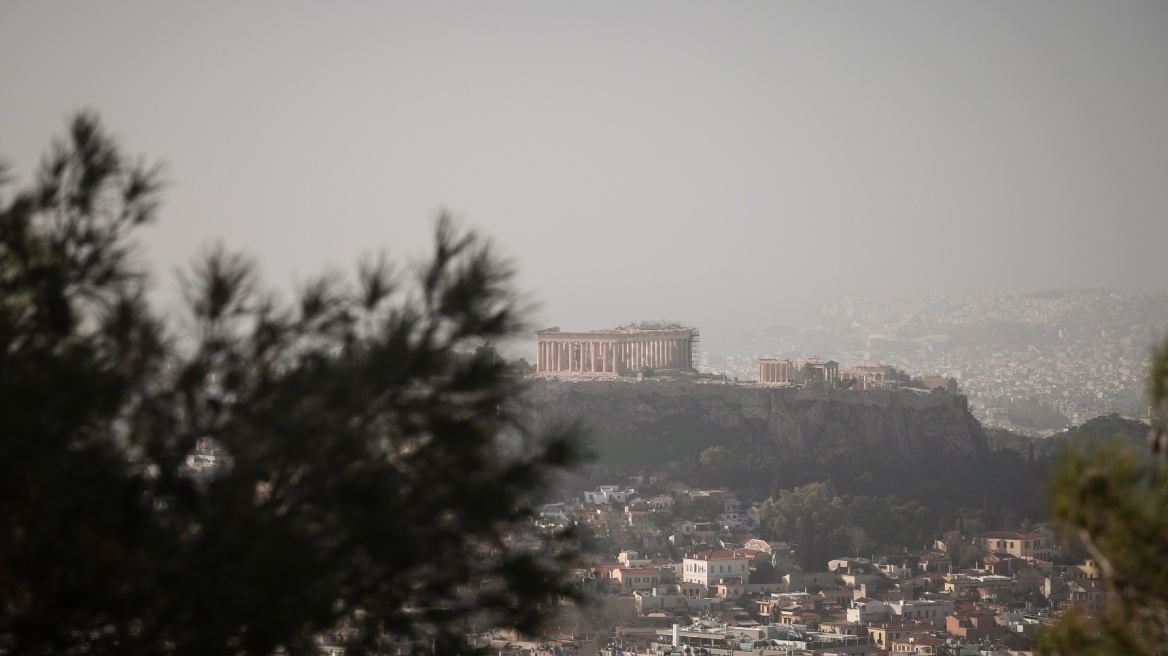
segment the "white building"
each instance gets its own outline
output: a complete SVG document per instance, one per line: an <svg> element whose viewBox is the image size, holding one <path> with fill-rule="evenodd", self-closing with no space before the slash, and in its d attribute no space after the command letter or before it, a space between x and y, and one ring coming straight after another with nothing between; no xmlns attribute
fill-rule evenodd
<svg viewBox="0 0 1168 656"><path fill-rule="evenodd" d="M700 552L691 557L686 557L683 562L683 581L710 586L719 582L724 579L737 578L745 584L749 582L749 563L747 558L728 550L712 550Z"/></svg>
<svg viewBox="0 0 1168 656"><path fill-rule="evenodd" d="M940 628L944 628L946 624L946 617L953 614L955 605L953 599L921 600L907 600L893 601L888 604L896 620L900 621L915 620L925 622L930 622Z"/></svg>

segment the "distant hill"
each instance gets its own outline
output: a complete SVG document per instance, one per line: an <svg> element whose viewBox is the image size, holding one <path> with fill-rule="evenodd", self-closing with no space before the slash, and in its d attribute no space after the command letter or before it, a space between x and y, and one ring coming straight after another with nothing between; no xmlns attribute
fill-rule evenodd
<svg viewBox="0 0 1168 656"><path fill-rule="evenodd" d="M1117 414L1095 417L1082 424L1047 438L1029 437L998 429L987 429L986 434L991 448L1010 449L1022 455L1036 459L1048 459L1057 456L1060 450L1068 448L1087 449L1118 439L1136 446L1144 446L1149 429L1148 425L1140 421L1123 418Z"/></svg>

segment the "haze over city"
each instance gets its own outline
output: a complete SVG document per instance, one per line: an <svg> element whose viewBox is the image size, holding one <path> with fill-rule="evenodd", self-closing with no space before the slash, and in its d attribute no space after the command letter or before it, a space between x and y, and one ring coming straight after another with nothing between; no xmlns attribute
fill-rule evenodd
<svg viewBox="0 0 1168 656"><path fill-rule="evenodd" d="M1168 236L1168 75L1168 7L1162 3L795 4L791 3L490 3L396 4L321 3L71 4L12 2L0 6L0 153L23 182L71 111L95 109L129 151L165 163L169 185L159 224L143 233L143 252L164 276L160 296L175 296L172 271L216 238L259 259L270 283L280 287L382 247L398 259L422 254L442 208L490 236L518 267L518 283L540 305L532 323L584 330L642 319L676 318L713 333L788 321L838 297L1100 287L1168 292L1161 265Z"/></svg>

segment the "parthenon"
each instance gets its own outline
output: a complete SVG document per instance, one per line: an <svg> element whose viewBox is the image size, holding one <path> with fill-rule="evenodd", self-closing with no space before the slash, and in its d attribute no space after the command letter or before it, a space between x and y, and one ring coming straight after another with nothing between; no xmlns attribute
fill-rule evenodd
<svg viewBox="0 0 1168 656"><path fill-rule="evenodd" d="M583 332L563 332L557 327L537 331L537 373L552 375L584 374L615 375L662 369L693 370L693 343L698 333L694 328L674 322L642 322L595 331Z"/></svg>

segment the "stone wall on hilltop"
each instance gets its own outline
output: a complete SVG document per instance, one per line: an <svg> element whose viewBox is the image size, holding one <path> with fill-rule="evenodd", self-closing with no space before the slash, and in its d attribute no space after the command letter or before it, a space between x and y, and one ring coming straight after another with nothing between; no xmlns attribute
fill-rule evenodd
<svg viewBox="0 0 1168 656"><path fill-rule="evenodd" d="M930 459L986 454L987 441L978 421L969 413L965 396L941 392L821 390L683 381L657 381L533 379L527 396L536 423L583 419L602 461L641 464L693 455L715 443L761 453L776 450L790 455L821 457L841 448L891 458Z"/></svg>

